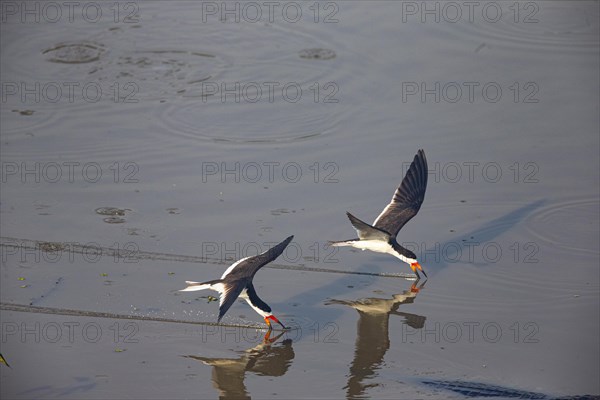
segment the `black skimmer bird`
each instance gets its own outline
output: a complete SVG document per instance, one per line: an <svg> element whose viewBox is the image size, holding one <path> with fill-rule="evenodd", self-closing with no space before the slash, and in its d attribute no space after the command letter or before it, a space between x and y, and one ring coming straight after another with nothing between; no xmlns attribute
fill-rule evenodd
<svg viewBox="0 0 600 400"><path fill-rule="evenodd" d="M221 295L220 297L219 322L238 297L245 299L250 306L260 315L263 317L269 329L272 329L271 321L276 322L285 329L287 329L272 313L270 307L262 300L258 296L252 283L254 276L258 270L270 262L276 259L285 249L294 237L290 236L282 242L259 255L247 257L240 260L229 266L220 279L199 283L200 282L186 281L188 287L179 291L192 291L208 289L218 291Z"/></svg>
<svg viewBox="0 0 600 400"><path fill-rule="evenodd" d="M391 201L374 221L372 226L360 220L347 211L347 215L358 234L359 238L331 243L332 246L350 246L360 249L390 254L409 264L416 276L420 280L419 269L427 277L413 252L400 245L396 240L396 236L402 227L417 214L423 201L427 185L428 173L427 161L424 152L421 148L415 156L404 179L395 192Z"/></svg>

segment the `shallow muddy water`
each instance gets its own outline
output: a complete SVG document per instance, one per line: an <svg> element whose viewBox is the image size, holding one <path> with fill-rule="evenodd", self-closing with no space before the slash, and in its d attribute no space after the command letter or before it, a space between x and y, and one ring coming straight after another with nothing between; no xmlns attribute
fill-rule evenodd
<svg viewBox="0 0 600 400"><path fill-rule="evenodd" d="M600 394L599 156L599 2L341 2L93 2L67 8L58 3L2 2L1 67L0 313L2 326L1 398L444 398L487 397L556 398ZM397 240L416 253L430 279L413 281L409 267L391 256L327 246L328 241L355 237L346 210L370 223L390 200L418 149L424 148L429 164L429 183L421 212L401 230ZM266 334L262 320L246 303L237 302L217 326L218 305L207 292L180 293L186 282L217 279L232 261L265 250L290 235L296 236L284 254L257 274L253 285L290 331Z"/></svg>

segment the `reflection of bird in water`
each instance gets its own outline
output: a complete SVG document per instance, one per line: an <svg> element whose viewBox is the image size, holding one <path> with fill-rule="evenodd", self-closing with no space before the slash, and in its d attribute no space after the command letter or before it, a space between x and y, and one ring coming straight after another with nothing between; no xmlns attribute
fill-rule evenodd
<svg viewBox="0 0 600 400"><path fill-rule="evenodd" d="M295 355L293 349L291 339L286 339L278 345L272 345L285 333L283 332L271 339L269 330L262 343L252 348L245 350L238 359L220 358L211 358L191 355L183 357L197 360L213 367L212 374L213 385L219 392L219 398L251 399L244 384L245 372L252 372L258 375L275 377L285 375Z"/></svg>
<svg viewBox="0 0 600 400"><path fill-rule="evenodd" d="M285 329L288 329L272 314L271 309L263 300L258 297L252 282L257 271L265 265L274 260L282 253L293 238L291 235L282 242L268 250L256 256L247 257L240 260L231 265L224 273L220 279L205 282L201 283L197 282L187 281L188 287L179 291L192 291L210 289L217 291L221 294L220 301L220 307L218 321L220 321L229 308L233 305L238 296L246 300L249 305L260 315L263 317L270 330L271 328L271 320L279 324Z"/></svg>
<svg viewBox="0 0 600 400"><path fill-rule="evenodd" d="M404 225L418 213L424 198L427 185L428 171L427 161L423 150L420 149L412 162L406 175L395 192L391 201L374 221L372 226L360 220L347 211L347 215L358 234L360 238L329 243L333 246L350 246L364 250L390 254L409 264L416 276L420 278L418 270L422 271L425 276L427 276L418 262L415 254L398 243L395 237Z"/></svg>
<svg viewBox="0 0 600 400"><path fill-rule="evenodd" d="M373 386L362 382L373 376L381 364L390 344L389 335L389 315L398 315L405 318L405 323L415 329L420 329L424 327L426 317L397 311L401 304L413 303L420 290L424 288L425 282L417 287L418 280L407 290L400 294L393 295L391 299L373 298L365 298L354 301L338 300L330 300L325 304L343 304L356 309L360 315L357 325L357 337L355 345L355 356L350 368L350 375L346 389L348 398L362 398L366 389Z"/></svg>

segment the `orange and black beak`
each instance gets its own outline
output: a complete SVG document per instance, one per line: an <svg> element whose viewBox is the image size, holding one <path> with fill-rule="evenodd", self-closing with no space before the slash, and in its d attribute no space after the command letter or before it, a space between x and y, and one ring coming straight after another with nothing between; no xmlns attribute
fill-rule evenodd
<svg viewBox="0 0 600 400"><path fill-rule="evenodd" d="M425 276L427 279L427 275L418 262L413 262L415 263L411 263L410 266L413 271L417 276L417 278L420 278L420 276L417 270L420 270Z"/></svg>
<svg viewBox="0 0 600 400"><path fill-rule="evenodd" d="M264 318L264 319L269 328L270 331L272 328L270 320L272 320L276 322L284 328L282 329L289 329L284 325L273 315L270 315Z"/></svg>

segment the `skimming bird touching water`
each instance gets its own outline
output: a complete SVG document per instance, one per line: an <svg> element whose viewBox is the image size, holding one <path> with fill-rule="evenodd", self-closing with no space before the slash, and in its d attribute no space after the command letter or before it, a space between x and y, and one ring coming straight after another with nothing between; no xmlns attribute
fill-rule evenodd
<svg viewBox="0 0 600 400"><path fill-rule="evenodd" d="M276 259L285 249L294 237L290 236L282 242L268 250L258 255L244 258L231 265L224 273L220 279L208 281L202 283L187 281L188 287L179 291L192 291L208 289L217 291L221 294L220 299L220 305L218 321L220 321L224 315L233 304L238 297L245 299L248 303L257 313L263 317L270 330L271 328L271 320L286 328L271 312L271 308L263 301L259 298L252 283L254 276L258 270L270 262Z"/></svg>
<svg viewBox="0 0 600 400"><path fill-rule="evenodd" d="M420 279L419 270L427 277L421 266L417 261L416 256L413 252L401 246L396 240L396 236L402 227L413 217L417 214L424 199L427 184L428 172L427 162L424 152L421 148L414 158L407 173L402 182L395 192L391 201L375 220L372 226L360 220L347 211L347 215L358 234L358 238L344 241L332 242L331 246L351 246L359 249L390 254L409 264L416 276Z"/></svg>

